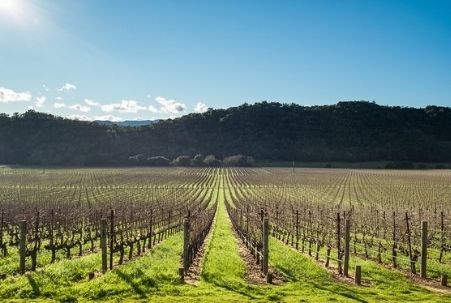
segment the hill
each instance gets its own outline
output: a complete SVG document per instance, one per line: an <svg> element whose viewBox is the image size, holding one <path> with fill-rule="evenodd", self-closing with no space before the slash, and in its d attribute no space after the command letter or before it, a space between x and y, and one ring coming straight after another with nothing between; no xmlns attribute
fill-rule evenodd
<svg viewBox="0 0 451 303"><path fill-rule="evenodd" d="M98 124L109 126L118 125L118 126L129 127L138 127L142 126L151 125L158 122L158 120L129 120L119 121L101 120L95 120L94 122Z"/></svg>
<svg viewBox="0 0 451 303"><path fill-rule="evenodd" d="M114 125L102 125L92 122L75 121L32 111L11 115L0 114L0 163L10 164L81 165L116 165L127 164L129 156L139 154L149 157L159 155L174 158L180 155L211 154L222 157L239 153L252 156L257 160L282 161L377 161L381 160L398 161L423 161L428 162L451 161L451 109L446 107L429 106L425 108L383 106L365 101L350 101L329 105L308 107L299 105L263 102L251 105L247 104L226 109L210 110L202 114L191 114L172 120L162 120L152 125L133 128Z"/></svg>

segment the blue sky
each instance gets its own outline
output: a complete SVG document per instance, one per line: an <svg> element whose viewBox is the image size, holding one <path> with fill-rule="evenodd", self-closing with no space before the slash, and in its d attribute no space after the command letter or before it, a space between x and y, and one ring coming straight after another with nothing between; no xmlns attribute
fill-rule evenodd
<svg viewBox="0 0 451 303"><path fill-rule="evenodd" d="M93 0L62 1L40 0L0 0L0 113L23 112L30 108L63 116L84 119L140 119L173 117L208 108L221 108L264 100L297 103L302 105L331 104L341 100L374 100L380 104L422 107L430 104L451 106L451 1L342 0L320 1L133 1Z"/></svg>

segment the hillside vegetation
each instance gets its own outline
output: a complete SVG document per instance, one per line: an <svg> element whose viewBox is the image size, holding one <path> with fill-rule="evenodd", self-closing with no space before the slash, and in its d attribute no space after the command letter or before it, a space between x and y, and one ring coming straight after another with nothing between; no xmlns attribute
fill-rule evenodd
<svg viewBox="0 0 451 303"><path fill-rule="evenodd" d="M406 161L443 162L451 160L451 109L446 107L429 106L425 108L414 108L381 106L367 101L351 101L331 105L306 107L301 105L262 102L251 105L247 104L226 109L210 110L202 114L191 114L172 120L162 120L152 125L133 128L114 125L108 126L87 122L65 119L47 114L29 111L22 114L0 115L0 163L9 164L60 165L121 165L130 164L129 157L139 154L149 157L162 156L172 159L184 155L192 157L197 154L214 155L218 158L240 154L251 156L256 160L275 161Z"/></svg>

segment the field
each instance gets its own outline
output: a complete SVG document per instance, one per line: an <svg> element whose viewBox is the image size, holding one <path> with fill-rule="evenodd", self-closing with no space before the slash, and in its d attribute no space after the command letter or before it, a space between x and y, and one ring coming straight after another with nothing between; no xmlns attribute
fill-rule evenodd
<svg viewBox="0 0 451 303"><path fill-rule="evenodd" d="M7 302L86 302L90 301L215 302L329 302L442 302L451 301L451 291L445 280L451 273L451 170L380 170L358 169L279 168L31 168L0 167L0 300ZM355 266L361 267L361 281L355 281Z"/></svg>

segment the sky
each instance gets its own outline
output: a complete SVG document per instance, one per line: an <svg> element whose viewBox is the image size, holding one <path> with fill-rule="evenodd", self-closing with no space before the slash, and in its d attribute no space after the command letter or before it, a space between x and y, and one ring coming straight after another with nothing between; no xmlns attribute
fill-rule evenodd
<svg viewBox="0 0 451 303"><path fill-rule="evenodd" d="M369 100L380 104L419 107L430 105L451 106L451 1L379 0L252 1L248 0L139 1L113 0L0 0L0 112L10 114L30 109L83 120L109 120L174 118L192 112L203 112L210 108L222 108L266 100L304 105L333 104L342 100Z"/></svg>

